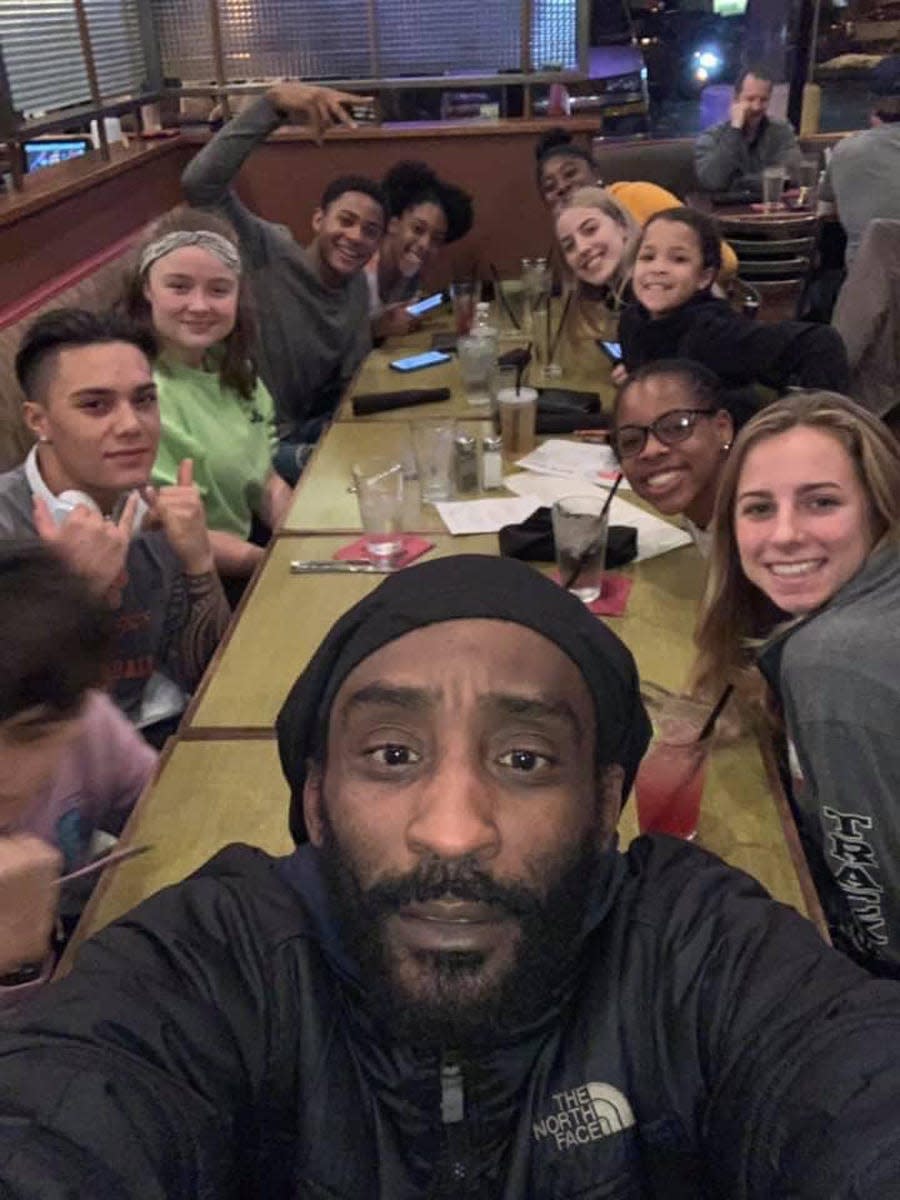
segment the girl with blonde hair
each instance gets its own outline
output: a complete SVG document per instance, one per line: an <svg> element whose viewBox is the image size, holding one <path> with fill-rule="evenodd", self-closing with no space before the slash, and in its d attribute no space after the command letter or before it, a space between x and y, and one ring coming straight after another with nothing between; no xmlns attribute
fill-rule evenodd
<svg viewBox="0 0 900 1200"><path fill-rule="evenodd" d="M792 393L754 417L738 435L722 474L713 522L713 544L697 635L697 684L710 692L759 670L767 680L784 722L793 784L794 809L804 846L836 945L879 973L900 978L900 531L900 446L879 419L852 401L832 392Z"/></svg>
<svg viewBox="0 0 900 1200"><path fill-rule="evenodd" d="M640 235L640 227L631 215L602 187L580 187L569 195L556 215L556 232L560 250L569 273L568 287L574 291L574 302L569 309L571 322L566 332L577 339L616 340L619 313L624 305L636 248Z"/></svg>

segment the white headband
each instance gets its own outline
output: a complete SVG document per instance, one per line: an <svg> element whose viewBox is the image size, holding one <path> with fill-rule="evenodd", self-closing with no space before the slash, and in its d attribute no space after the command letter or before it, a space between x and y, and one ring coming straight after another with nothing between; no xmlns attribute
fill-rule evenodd
<svg viewBox="0 0 900 1200"><path fill-rule="evenodd" d="M142 277L155 262L177 249L187 246L197 246L214 254L223 264L237 275L241 275L241 262L238 250L227 238L215 232L206 230L186 231L188 230L170 232L151 242L144 248L139 261L139 273Z"/></svg>

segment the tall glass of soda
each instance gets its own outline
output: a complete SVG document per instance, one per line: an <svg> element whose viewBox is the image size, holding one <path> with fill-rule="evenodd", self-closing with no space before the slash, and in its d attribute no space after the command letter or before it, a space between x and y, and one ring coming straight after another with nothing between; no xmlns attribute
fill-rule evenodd
<svg viewBox="0 0 900 1200"><path fill-rule="evenodd" d="M709 738L699 742L698 737L707 713L703 707L686 698L672 697L664 706L656 721L655 737L639 768L635 784L639 828L641 833L663 833L690 840L695 837L699 819L709 751Z"/></svg>

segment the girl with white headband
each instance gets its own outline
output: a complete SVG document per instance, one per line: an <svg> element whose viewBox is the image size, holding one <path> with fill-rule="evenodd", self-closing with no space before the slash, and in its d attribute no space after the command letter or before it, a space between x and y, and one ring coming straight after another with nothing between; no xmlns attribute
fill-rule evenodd
<svg viewBox="0 0 900 1200"><path fill-rule="evenodd" d="M179 209L157 221L143 245L126 294L126 306L131 315L151 322L162 349L155 368L163 430L152 480L160 486L174 482L181 459L194 460L194 478L204 499L216 563L232 597L236 597L262 557L262 544L280 520L290 498L290 490L270 467L275 425L273 400L258 376L254 354L254 326L248 305L236 235L224 218L201 210Z"/></svg>

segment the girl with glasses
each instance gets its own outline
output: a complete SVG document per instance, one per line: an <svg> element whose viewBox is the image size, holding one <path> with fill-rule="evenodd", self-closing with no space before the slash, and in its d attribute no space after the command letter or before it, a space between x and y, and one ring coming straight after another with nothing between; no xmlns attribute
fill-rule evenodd
<svg viewBox="0 0 900 1200"><path fill-rule="evenodd" d="M750 686L758 668L766 679L783 720L788 742L794 809L804 847L835 944L879 974L900 978L900 627L900 446L877 417L843 396L820 392L788 396L757 415L738 437L721 474L706 592L698 628L697 685L714 694L727 683Z"/></svg>
<svg viewBox="0 0 900 1200"><path fill-rule="evenodd" d="M652 363L638 370L621 389L616 399L612 440L624 474L635 493L666 516L680 515L702 553L708 553L710 536L706 531L712 516L718 483L734 434L734 419L721 403L719 380L709 370L691 361L673 359Z"/></svg>

